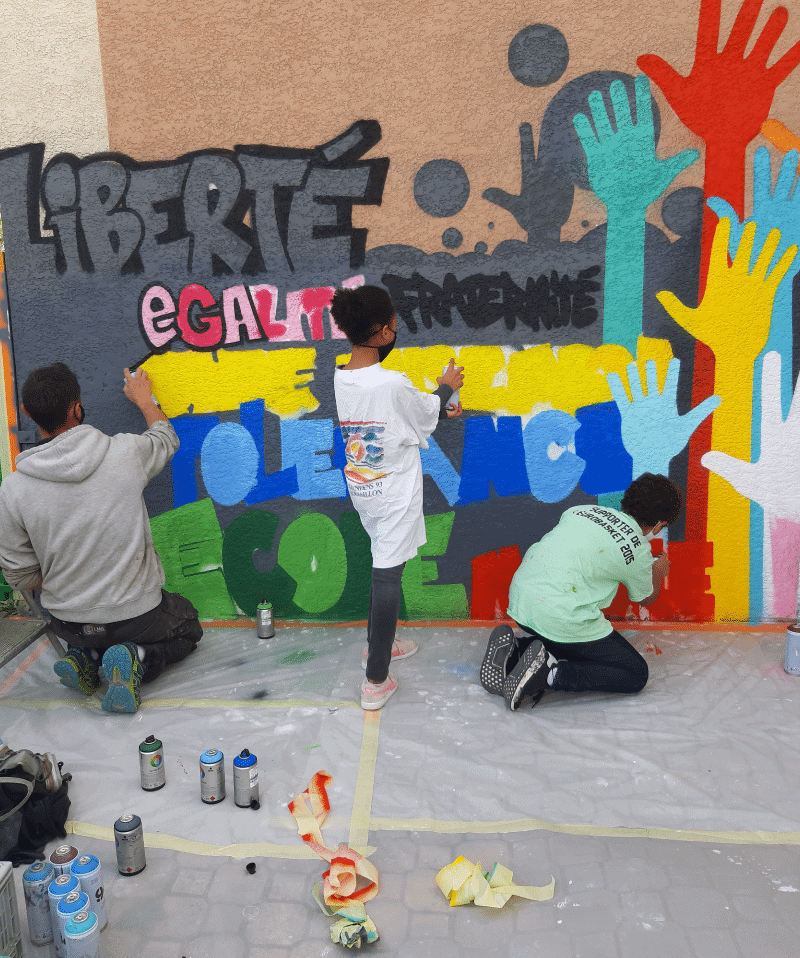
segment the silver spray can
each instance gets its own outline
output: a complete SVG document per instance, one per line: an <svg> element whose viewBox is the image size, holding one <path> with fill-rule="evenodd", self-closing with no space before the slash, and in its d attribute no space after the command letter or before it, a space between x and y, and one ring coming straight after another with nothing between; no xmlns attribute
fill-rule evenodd
<svg viewBox="0 0 800 958"><path fill-rule="evenodd" d="M270 602L264 601L257 605L257 637L263 639L274 637L275 633L272 605Z"/></svg>
<svg viewBox="0 0 800 958"><path fill-rule="evenodd" d="M141 819L136 814L125 814L114 823L114 832L118 869L120 874L128 876L140 873L146 866L145 851Z"/></svg>
<svg viewBox="0 0 800 958"><path fill-rule="evenodd" d="M99 958L99 938L100 928L97 916L90 911L82 911L70 917L65 926L65 934L67 954L67 958Z"/></svg>
<svg viewBox="0 0 800 958"><path fill-rule="evenodd" d="M54 940L48 892L49 885L55 876L53 867L48 861L33 864L27 868L23 875L23 888L31 944L38 945L48 944Z"/></svg>
<svg viewBox="0 0 800 958"><path fill-rule="evenodd" d="M253 807L259 808L259 794L257 757L245 749L233 759L234 801L237 806L245 808Z"/></svg>
<svg viewBox="0 0 800 958"><path fill-rule="evenodd" d="M800 622L787 626L786 637L785 656L784 669L788 674L795 675L800 675Z"/></svg>
<svg viewBox="0 0 800 958"><path fill-rule="evenodd" d="M213 804L221 802L226 796L224 765L224 756L222 752L216 749L209 749L200 756L200 787L201 799L204 803Z"/></svg>
<svg viewBox="0 0 800 958"><path fill-rule="evenodd" d="M141 786L143 790L154 791L162 788L165 784L165 771L163 745L155 736L149 735L139 746L140 772Z"/></svg>
<svg viewBox="0 0 800 958"><path fill-rule="evenodd" d="M70 893L79 889L79 882L74 876L68 874L58 876L51 881L48 891L52 929L56 958L66 958L65 949L61 941L57 909L58 903Z"/></svg>
<svg viewBox="0 0 800 958"><path fill-rule="evenodd" d="M49 860L53 867L56 875L70 874L70 865L78 856L78 850L73 846L66 844L57 847L50 855Z"/></svg>
<svg viewBox="0 0 800 958"><path fill-rule="evenodd" d="M107 913L105 901L105 894L102 868L97 857L93 855L83 855L72 863L71 869L72 875L78 879L82 891L86 893L89 900L89 907L98 916L100 930L106 927L107 921Z"/></svg>
<svg viewBox="0 0 800 958"><path fill-rule="evenodd" d="M57 906L57 923L59 931L59 935L60 945L65 956L67 955L65 928L68 919L80 912L89 910L88 898L86 894L78 889L74 890L60 900Z"/></svg>

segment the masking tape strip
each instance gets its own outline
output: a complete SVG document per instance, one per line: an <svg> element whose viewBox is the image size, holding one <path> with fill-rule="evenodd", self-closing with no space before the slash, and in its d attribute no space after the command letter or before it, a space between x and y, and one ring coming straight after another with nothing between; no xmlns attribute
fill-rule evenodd
<svg viewBox="0 0 800 958"><path fill-rule="evenodd" d="M373 793L378 753L380 720L381 710L365 711L363 713L363 731L358 772L354 795L349 838L349 846L363 855L367 854Z"/></svg>
<svg viewBox="0 0 800 958"><path fill-rule="evenodd" d="M638 837L687 842L691 841L733 844L765 844L800 845L800 832L750 831L724 831L659 828L634 828L577 824L559 824L536 819L494 822L475 822L427 819L394 819L373 817L370 823L373 831L386 830L428 831L443 834L467 833L472 834L498 834L544 830L557 833L612 838L634 838Z"/></svg>
<svg viewBox="0 0 800 958"><path fill-rule="evenodd" d="M360 709L360 704L354 701L274 700L273 701L257 700L179 699L151 699L142 701L138 711L150 708L167 708L186 707L231 709L236 708L271 709L315 708L322 709ZM28 709L34 707L38 708L81 707L100 710L102 701L96 697L90 697L83 700L77 699L69 699L43 701L32 699L10 699L2 701L4 706Z"/></svg>
<svg viewBox="0 0 800 958"><path fill-rule="evenodd" d="M184 839L174 835L144 832L144 843L146 847L167 849L197 855L205 855L215 857L247 858L256 857L280 858L298 860L316 860L317 856L304 845L282 845L267 843L251 843L222 846ZM114 842L113 828L75 821L67 821L64 826L67 833L87 837Z"/></svg>

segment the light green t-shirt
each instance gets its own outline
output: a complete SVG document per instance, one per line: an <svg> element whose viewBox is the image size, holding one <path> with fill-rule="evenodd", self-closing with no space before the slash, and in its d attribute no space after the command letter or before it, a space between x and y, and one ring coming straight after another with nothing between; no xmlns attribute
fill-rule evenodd
<svg viewBox="0 0 800 958"><path fill-rule="evenodd" d="M613 628L601 611L611 603L621 582L626 586L631 600L639 601L649 596L653 590L651 550L637 522L623 512L595 505L571 507L562 516L557 526L529 548L510 585L508 613L515 621L534 630L550 640L570 643L594 641L611 634Z"/></svg>

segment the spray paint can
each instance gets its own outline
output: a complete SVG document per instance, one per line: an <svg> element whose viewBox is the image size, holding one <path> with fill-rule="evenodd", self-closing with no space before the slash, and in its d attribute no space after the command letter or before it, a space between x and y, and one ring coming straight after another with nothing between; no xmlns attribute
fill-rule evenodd
<svg viewBox="0 0 800 958"><path fill-rule="evenodd" d="M257 605L257 634L258 638L265 639L274 637L275 633L272 605L270 602L264 601Z"/></svg>
<svg viewBox="0 0 800 958"><path fill-rule="evenodd" d="M78 851L75 847L65 844L56 848L50 855L49 860L53 867L56 875L70 874L70 865L78 856Z"/></svg>
<svg viewBox="0 0 800 958"><path fill-rule="evenodd" d="M786 639L784 669L786 673L793 675L800 675L800 623L788 625L786 633Z"/></svg>
<svg viewBox="0 0 800 958"><path fill-rule="evenodd" d="M125 814L114 823L114 832L118 869L121 874L126 876L139 874L146 866L145 851L141 819L136 814Z"/></svg>
<svg viewBox="0 0 800 958"><path fill-rule="evenodd" d="M143 790L154 791L164 787L166 780L163 747L162 742L150 734L139 746L140 772L141 786Z"/></svg>
<svg viewBox="0 0 800 958"><path fill-rule="evenodd" d="M90 910L87 895L78 889L74 890L60 900L57 906L57 922L59 930L60 942L64 955L67 955L65 928L67 920L74 915L80 912Z"/></svg>
<svg viewBox="0 0 800 958"><path fill-rule="evenodd" d="M27 868L23 875L23 887L30 939L32 944L37 945L48 944L54 940L48 893L49 886L55 876L53 866L48 862L37 862Z"/></svg>
<svg viewBox="0 0 800 958"><path fill-rule="evenodd" d="M91 910L98 916L100 931L107 926L107 915L103 877L101 865L97 857L93 855L83 855L72 863L71 874L79 880L81 890L87 894Z"/></svg>
<svg viewBox="0 0 800 958"><path fill-rule="evenodd" d="M259 796L257 757L245 749L233 759L234 801L238 807L248 808L252 807L254 802L258 808Z"/></svg>
<svg viewBox="0 0 800 958"><path fill-rule="evenodd" d="M72 874L57 876L50 884L48 888L48 896L50 908L51 921L56 958L66 958L66 951L61 941L57 910L58 904L61 900L73 891L79 890L79 882Z"/></svg>
<svg viewBox="0 0 800 958"><path fill-rule="evenodd" d="M209 749L200 756L200 785L201 799L204 803L213 804L221 802L226 796L224 765L224 756L222 752L216 749Z"/></svg>
<svg viewBox="0 0 800 958"><path fill-rule="evenodd" d="M97 916L90 911L81 911L68 919L65 928L67 958L98 958L100 925Z"/></svg>

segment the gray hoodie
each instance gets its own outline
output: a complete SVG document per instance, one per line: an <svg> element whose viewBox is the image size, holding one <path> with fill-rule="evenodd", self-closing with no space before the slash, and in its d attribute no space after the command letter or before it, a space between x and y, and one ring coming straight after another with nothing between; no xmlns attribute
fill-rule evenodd
<svg viewBox="0 0 800 958"><path fill-rule="evenodd" d="M110 437L86 423L69 429L42 445L21 452L16 459L16 470L0 484L0 563L9 586L31 589L42 577L42 604L62 621L100 624L133 618L158 606L166 576L153 544L149 520L142 493L148 482L164 468L180 445L177 435L169 422L157 421L141 435L119 434Z"/></svg>

